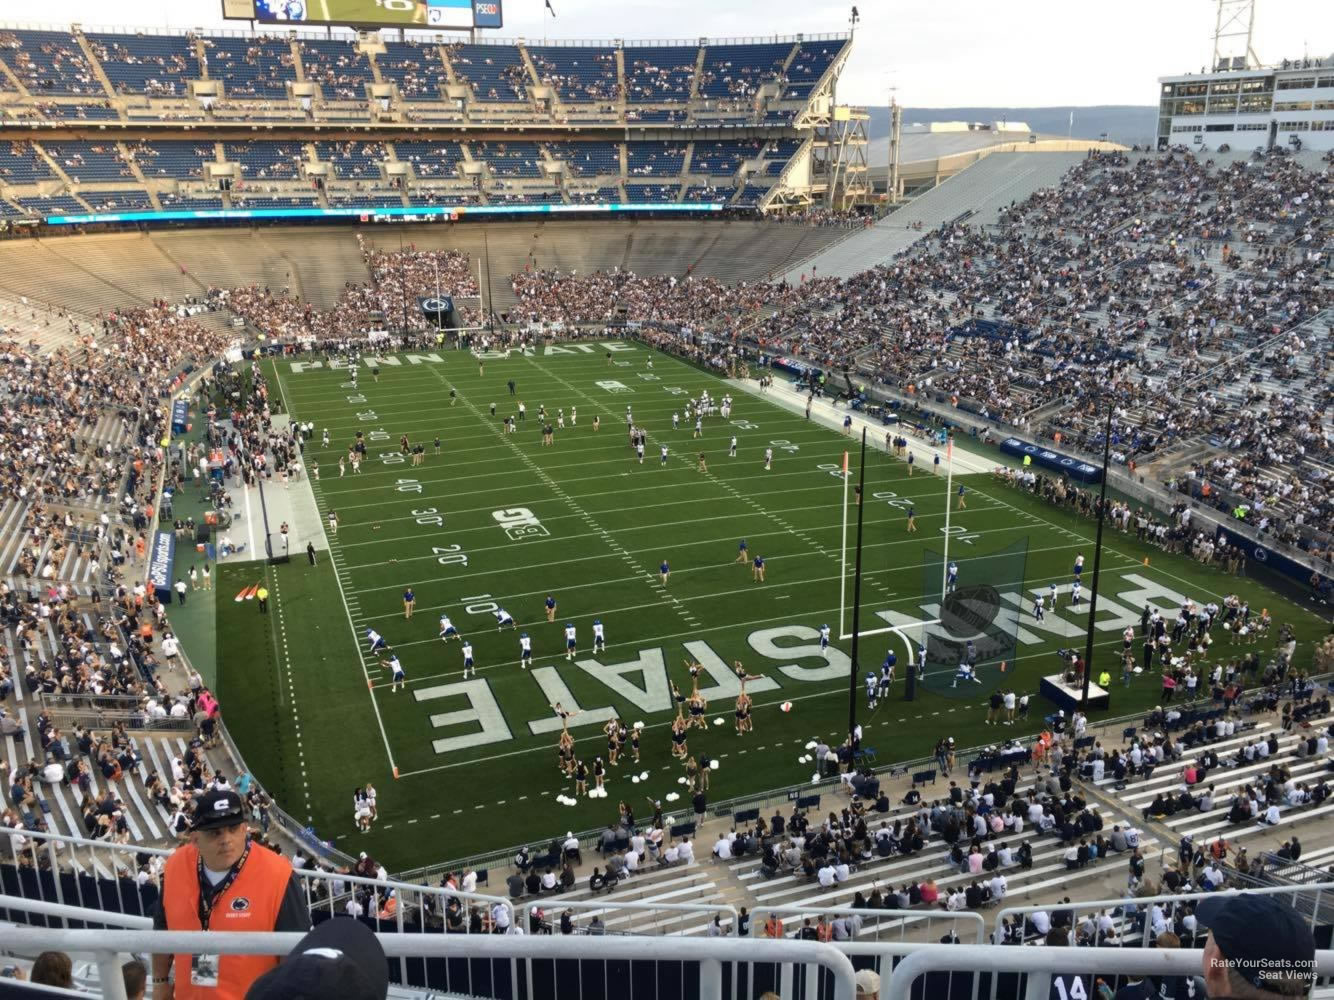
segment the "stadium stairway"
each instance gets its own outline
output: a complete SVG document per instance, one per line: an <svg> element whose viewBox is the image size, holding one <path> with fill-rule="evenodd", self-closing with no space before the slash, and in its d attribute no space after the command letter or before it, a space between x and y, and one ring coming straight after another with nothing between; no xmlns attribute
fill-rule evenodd
<svg viewBox="0 0 1334 1000"><path fill-rule="evenodd" d="M9 497L5 499L3 506L0 506L0 575L11 575L21 555L26 540L25 523L29 503Z"/></svg>
<svg viewBox="0 0 1334 1000"><path fill-rule="evenodd" d="M154 846L170 846L175 841L169 834L169 814L151 800L146 784L154 772L170 777L172 760L184 754L191 731L151 732L140 730L133 741L142 761L132 773L125 774L119 782L108 782L93 762L89 762L92 797L99 798L110 790L118 800L130 831L132 843ZM61 782L34 781L33 791L39 803L40 817L35 811L28 819L43 821L49 831L80 837L89 836L80 817L85 795L77 786ZM40 709L29 700L18 704L16 713L23 727L23 733L3 736L3 760L8 769L5 784L5 805L25 813L9 797L10 778L30 760L44 763L39 746L35 741L35 727L28 726Z"/></svg>
<svg viewBox="0 0 1334 1000"><path fill-rule="evenodd" d="M26 349L35 349L38 354L46 354L61 348L74 349L78 344L78 335L70 329L70 320L83 324L92 324L91 317L67 311L63 317L57 310L31 300L25 303L16 298L0 295L0 336L13 339Z"/></svg>
<svg viewBox="0 0 1334 1000"><path fill-rule="evenodd" d="M1084 153L993 153L952 176L866 230L790 268L783 277L794 284L815 270L820 276L849 277L887 261L937 227L971 211L974 223L993 223L997 209L1015 200L1022 200L1037 189L1055 184L1070 167L1082 160ZM920 222L921 230L911 228Z"/></svg>

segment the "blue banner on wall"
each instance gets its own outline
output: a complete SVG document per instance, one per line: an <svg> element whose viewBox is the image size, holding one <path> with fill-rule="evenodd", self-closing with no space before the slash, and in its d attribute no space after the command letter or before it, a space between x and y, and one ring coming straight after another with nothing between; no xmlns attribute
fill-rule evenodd
<svg viewBox="0 0 1334 1000"><path fill-rule="evenodd" d="M154 538L149 562L148 579L149 585L153 587L159 600L170 605L172 598L175 538L173 531L156 531Z"/></svg>
<svg viewBox="0 0 1334 1000"><path fill-rule="evenodd" d="M171 429L173 434L180 434L186 432L188 425L188 402L184 400L178 400L173 403L171 418Z"/></svg>
<svg viewBox="0 0 1334 1000"><path fill-rule="evenodd" d="M1293 559L1265 545L1237 533L1229 532L1224 525L1218 525L1216 536L1218 543L1235 544L1244 552L1249 563L1262 565L1282 574L1303 585L1310 585L1312 570Z"/></svg>
<svg viewBox="0 0 1334 1000"><path fill-rule="evenodd" d="M1000 443L1001 452L1022 458L1026 456L1031 458L1032 462L1046 469L1067 475L1071 478L1086 483L1097 483L1101 481L1101 468L1086 462L1010 436Z"/></svg>

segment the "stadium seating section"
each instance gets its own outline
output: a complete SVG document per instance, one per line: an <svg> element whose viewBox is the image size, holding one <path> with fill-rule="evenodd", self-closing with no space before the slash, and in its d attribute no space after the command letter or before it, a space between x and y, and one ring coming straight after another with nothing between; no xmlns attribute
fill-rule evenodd
<svg viewBox="0 0 1334 1000"><path fill-rule="evenodd" d="M203 41L208 79L221 81L229 95L263 98L282 98L287 96L287 84L296 81L291 44L286 40L263 37L205 37Z"/></svg>
<svg viewBox="0 0 1334 1000"><path fill-rule="evenodd" d="M245 110L250 120L304 120L304 110L289 92L289 84L307 82L319 85L311 114L332 120L365 120L370 112L367 85L379 81L396 84L399 98L413 107L409 118L437 121L460 116L486 122L486 106L506 105L509 116L577 113L584 120L684 124L692 100L705 121L778 125L790 120L848 47L846 38L668 46L476 43L442 45L423 41L385 40L382 51L364 51L355 38L221 35L84 32L17 30L0 32L0 58L27 92L21 116L92 120L121 117L121 109L109 103L53 103L49 98L136 98L123 109L134 120L207 118L206 110L191 99L191 80L221 83L222 95L213 94L212 113L221 119ZM471 99L466 110L445 100L441 88L452 81L463 85ZM544 111L530 101L538 84L553 88L555 103ZM12 86L8 75L0 73L0 92Z"/></svg>
<svg viewBox="0 0 1334 1000"><path fill-rule="evenodd" d="M615 50L611 48L572 46L527 46L540 81L555 88L561 100L575 103L615 101L620 93Z"/></svg>
<svg viewBox="0 0 1334 1000"><path fill-rule="evenodd" d="M400 142L318 138L315 142L225 138L223 142L149 137L133 132L118 140L52 137L34 142L10 142L0 150L0 211L7 219L58 208L61 212L206 208L482 204L578 204L628 198L645 204L722 203L743 209L759 207L803 142L788 127L818 81L831 75L849 43L845 38L666 45L459 43L393 40L366 47L356 39L274 34L84 32L77 26L68 31L11 30L0 33L0 92L11 115L24 121L222 124L235 125L359 125L374 121L492 127L491 134L440 139L412 136ZM503 131L516 124L607 125L613 137L507 139ZM771 139L693 141L691 127L767 126ZM632 123L681 128L681 140L625 140L622 128ZM392 96L371 99L376 84L393 84ZM550 88L550 107L537 99L539 88ZM307 175L304 164L330 164ZM411 164L400 179L395 162Z"/></svg>
<svg viewBox="0 0 1334 1000"><path fill-rule="evenodd" d="M326 100L365 100L367 83L372 80L372 72L366 57L358 53L353 41L303 39L299 44L300 54L306 80L321 85Z"/></svg>
<svg viewBox="0 0 1334 1000"><path fill-rule="evenodd" d="M121 93L144 94L150 96L182 96L188 92L187 80L198 76L198 59L193 40L184 36L90 34L88 40L113 87Z"/></svg>
<svg viewBox="0 0 1334 1000"><path fill-rule="evenodd" d="M6 63L32 95L100 95L103 91L77 41L69 32L43 31L13 31L0 33L0 50Z"/></svg>
<svg viewBox="0 0 1334 1000"><path fill-rule="evenodd" d="M624 51L626 82L626 100L633 103L687 102L690 98L699 49L691 47L627 47Z"/></svg>
<svg viewBox="0 0 1334 1000"><path fill-rule="evenodd" d="M753 98L762 84L777 80L782 74L784 64L794 48L791 43L773 43L769 44L706 46L698 91L701 97L716 99L729 98Z"/></svg>
<svg viewBox="0 0 1334 1000"><path fill-rule="evenodd" d="M386 42L385 52L377 57L376 63L384 81L397 84L400 94L407 100L434 100L439 98L439 84L444 77L444 67L439 54L439 47L431 44L408 42Z"/></svg>
<svg viewBox="0 0 1334 1000"><path fill-rule="evenodd" d="M447 47L448 59L460 81L470 84L474 98L482 102L522 103L528 101L526 89L530 82L518 47L510 45L482 45L460 44Z"/></svg>

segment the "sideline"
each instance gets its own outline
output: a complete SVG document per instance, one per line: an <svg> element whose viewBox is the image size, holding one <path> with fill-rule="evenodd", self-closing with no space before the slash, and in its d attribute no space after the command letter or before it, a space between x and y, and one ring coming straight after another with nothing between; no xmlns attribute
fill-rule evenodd
<svg viewBox="0 0 1334 1000"><path fill-rule="evenodd" d="M811 420L823 426L841 432L845 416L851 414L853 434L846 437L852 447L860 440L858 432L863 426L867 431L868 447L889 454L884 445L884 434L901 425L885 425L859 411L836 407L825 397L812 400ZM761 391L757 378L724 380L747 392L801 415L805 413L806 397L791 386L785 377L775 377L773 385L767 390ZM956 435L954 442L954 463L960 475L990 473L997 464L992 458L971 449L965 442L969 440L966 436ZM910 450L916 442L928 454L924 459L920 454L915 464L924 471L935 474L931 458L942 448L921 438L909 437Z"/></svg>

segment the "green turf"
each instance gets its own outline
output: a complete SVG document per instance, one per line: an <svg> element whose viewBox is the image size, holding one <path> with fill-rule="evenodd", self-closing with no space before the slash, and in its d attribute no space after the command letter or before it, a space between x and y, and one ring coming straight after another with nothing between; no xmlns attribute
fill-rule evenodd
<svg viewBox="0 0 1334 1000"><path fill-rule="evenodd" d="M740 390L729 427L708 419L702 445L669 417L704 386L718 399L728 384L682 362L627 344L611 362L600 347L486 362L484 376L466 353L383 368L378 384L365 374L355 395L340 371L278 369L285 406L318 429L305 458L319 462L318 503L339 513L333 557L312 570L302 560L266 571L275 597L269 617L232 597L265 570L225 566L217 584L222 696L229 726L258 777L299 817L348 850L365 848L398 869L600 824L615 815L617 802L682 791L669 747L665 673L688 691L685 657L717 663L721 681L733 659L759 675L754 735L733 735L730 698L715 699L708 714L727 724L691 733L690 750L720 759L709 796L713 800L809 780L813 768L797 761L809 737L847 731L847 671L817 654L810 629L838 622L842 482L832 474L849 440ZM909 479L904 463L877 452L867 464L865 628L883 624L876 611L923 616L923 567L944 536L945 482L924 469ZM953 515L961 580L1020 592L1019 581L987 575L997 551L1026 546L1025 590L1068 580L1076 551L1092 556L1092 524L982 476L968 476L969 507ZM642 763L613 770L607 798L564 807L552 797L571 790L555 769L555 733L529 730L553 715L533 673L519 670L517 638L479 608L500 601L534 639L535 665L587 713L611 705L628 722L643 721ZM1302 663L1322 625L1260 585L1157 552L1113 531L1104 560L1104 600L1118 598L1138 617L1133 576L1203 601L1235 591L1297 627ZM998 675L993 662L982 671L988 683L966 692L926 692L907 705L900 688L870 716L859 693L857 710L882 763L922 756L942 733L966 746L986 741L983 703ZM468 711L459 645L437 640L437 616L444 610L476 647L479 675L465 683L473 700L495 699L498 739L438 752L432 741L476 735L482 725L447 716ZM1054 669L1053 649L1082 642L1045 633L1021 647L1003 680L1023 692ZM368 624L384 634L402 658L410 685L396 694L360 638ZM351 815L351 788L370 779L379 789L380 822L370 834L356 833ZM360 476L337 477L337 459L357 431L378 432ZM1113 714L1137 710L1157 699L1156 675L1113 691ZM651 438L643 466L630 457L623 416L628 401ZM567 412L553 448L541 447L538 404ZM571 720L581 756L606 752L600 726ZM767 583L734 561L741 536L770 563ZM397 457L399 434L428 443L425 465L415 468ZM862 671L880 663L896 636L876 636L862 643ZM505 439L499 421L522 399L529 414L519 433ZM610 649L595 662L590 655L592 618L605 622ZM1113 671L1120 628L1097 633L1104 663ZM526 508L543 533L508 532L496 517L521 519ZM579 659L566 662L562 627L569 620L579 628ZM407 584L417 591L417 614L405 622L400 595ZM560 601L557 621L548 625L541 604L549 591ZM905 534L904 498L915 505L920 532ZM657 584L657 565L666 557L673 571L665 593ZM777 441L773 471L762 469L762 452ZM731 431L741 439L738 458L725 455ZM697 472L695 454L707 451L709 474ZM321 450L318 431L328 427L333 448ZM672 449L668 466L659 466L658 445ZM1048 622L1078 620L1065 607ZM440 457L428 445L437 433L445 444Z"/></svg>
<svg viewBox="0 0 1334 1000"><path fill-rule="evenodd" d="M307 20L313 22L328 22L337 24L366 25L384 25L427 28L424 14L419 20L416 15L416 4L411 0L305 0Z"/></svg>

